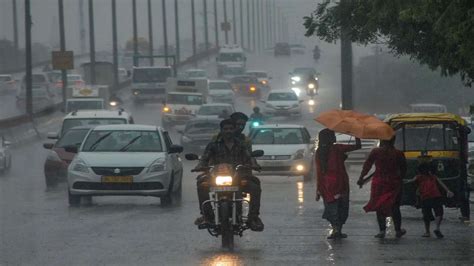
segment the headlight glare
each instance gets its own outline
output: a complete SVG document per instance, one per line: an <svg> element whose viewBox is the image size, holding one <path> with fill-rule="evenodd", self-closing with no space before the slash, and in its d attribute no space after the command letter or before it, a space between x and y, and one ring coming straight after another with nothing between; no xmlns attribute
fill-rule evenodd
<svg viewBox="0 0 474 266"><path fill-rule="evenodd" d="M216 185L221 186L228 186L232 185L233 178L231 177L233 176L217 176L215 180L216 181Z"/></svg>
<svg viewBox="0 0 474 266"><path fill-rule="evenodd" d="M296 82L297 82L301 81L301 77L297 76L293 76L291 79Z"/></svg>
<svg viewBox="0 0 474 266"><path fill-rule="evenodd" d="M310 89L314 89L315 88L315 84L311 83L309 84L308 85L309 90Z"/></svg>

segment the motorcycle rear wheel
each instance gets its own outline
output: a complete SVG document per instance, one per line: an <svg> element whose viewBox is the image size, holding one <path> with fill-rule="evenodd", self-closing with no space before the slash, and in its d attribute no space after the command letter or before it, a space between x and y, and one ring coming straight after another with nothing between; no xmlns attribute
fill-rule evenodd
<svg viewBox="0 0 474 266"><path fill-rule="evenodd" d="M229 202L222 202L220 206L221 222L222 244L222 248L226 248L230 250L231 252L234 248L234 235L231 220L230 222L231 214L231 207Z"/></svg>

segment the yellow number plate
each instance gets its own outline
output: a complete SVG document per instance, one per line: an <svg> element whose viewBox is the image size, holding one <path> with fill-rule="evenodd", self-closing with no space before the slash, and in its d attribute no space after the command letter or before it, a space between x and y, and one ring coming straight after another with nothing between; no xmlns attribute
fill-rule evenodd
<svg viewBox="0 0 474 266"><path fill-rule="evenodd" d="M102 183L132 183L133 181L133 177L131 176L103 176L102 179Z"/></svg>

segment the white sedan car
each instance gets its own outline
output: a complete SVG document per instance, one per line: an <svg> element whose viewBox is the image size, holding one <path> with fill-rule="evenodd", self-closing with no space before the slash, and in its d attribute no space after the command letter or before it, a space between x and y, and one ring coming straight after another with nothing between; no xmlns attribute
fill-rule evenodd
<svg viewBox="0 0 474 266"><path fill-rule="evenodd" d="M257 158L257 161L262 168L260 175L304 176L305 180L311 179L314 171L313 160L312 161L314 145L308 130L304 126L296 125L272 124L274 125L265 125L254 127L250 134L250 138L252 142L253 150L264 150L264 156Z"/></svg>
<svg viewBox="0 0 474 266"><path fill-rule="evenodd" d="M69 205L79 205L82 197L113 195L135 195L160 197L162 205L171 203L173 194L180 196L183 170L181 160L178 155L183 150L181 146L173 145L167 132L156 126L126 124L128 125L110 125L98 126L89 132L79 149L74 146L64 148L69 152L79 152L68 168L68 185Z"/></svg>
<svg viewBox="0 0 474 266"><path fill-rule="evenodd" d="M226 80L210 80L208 85L209 89L209 98L210 102L215 103L228 103L233 105L234 103L234 99L235 95L232 86L230 82Z"/></svg>
<svg viewBox="0 0 474 266"><path fill-rule="evenodd" d="M2 136L0 140L0 174L5 172L9 170L11 167L12 162L12 158L10 148L10 142L5 140L3 136Z"/></svg>
<svg viewBox="0 0 474 266"><path fill-rule="evenodd" d="M295 92L288 90L272 90L268 95L266 100L261 101L266 104L263 109L263 114L271 116L286 116L293 115L302 116L302 109L301 104L304 100L299 100Z"/></svg>

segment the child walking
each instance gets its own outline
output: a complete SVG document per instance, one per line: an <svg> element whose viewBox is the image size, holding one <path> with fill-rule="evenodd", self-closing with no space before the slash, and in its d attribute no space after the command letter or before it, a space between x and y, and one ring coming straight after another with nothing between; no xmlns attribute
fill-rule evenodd
<svg viewBox="0 0 474 266"><path fill-rule="evenodd" d="M438 187L438 183L446 191L448 199L454 195L439 178L431 173L431 167L429 163L425 162L419 165L418 170L419 174L412 179L405 182L416 182L421 198L421 206L425 228L425 232L422 237L431 237L430 228L430 223L434 220L436 224L436 228L433 232L437 238L442 238L445 236L440 232L440 227L443 216L443 205L442 201L443 197ZM433 211L435 215L433 216Z"/></svg>

